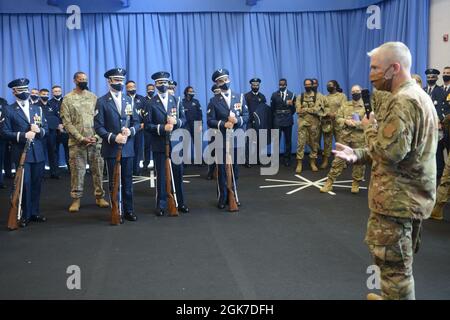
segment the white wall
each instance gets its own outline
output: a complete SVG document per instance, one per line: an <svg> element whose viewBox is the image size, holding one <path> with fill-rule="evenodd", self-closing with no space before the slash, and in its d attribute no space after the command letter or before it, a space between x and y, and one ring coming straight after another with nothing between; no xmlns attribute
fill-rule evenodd
<svg viewBox="0 0 450 320"><path fill-rule="evenodd" d="M447 43L443 41L443 35L448 33L450 38L450 0L431 0L430 5L429 46L429 66L437 69L442 72L443 68L446 66L450 66L450 39ZM442 84L442 74L441 74L439 83Z"/></svg>

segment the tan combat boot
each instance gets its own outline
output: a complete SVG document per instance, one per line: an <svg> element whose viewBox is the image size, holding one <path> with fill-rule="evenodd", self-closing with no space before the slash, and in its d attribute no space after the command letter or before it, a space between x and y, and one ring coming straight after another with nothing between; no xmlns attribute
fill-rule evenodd
<svg viewBox="0 0 450 320"><path fill-rule="evenodd" d="M295 169L296 174L301 174L302 170L302 160L298 160L296 170Z"/></svg>
<svg viewBox="0 0 450 320"><path fill-rule="evenodd" d="M324 157L322 160L322 165L321 163L320 169L326 169L328 167L329 163L329 159L328 157Z"/></svg>
<svg viewBox="0 0 450 320"><path fill-rule="evenodd" d="M374 293L369 293L367 296L367 300L383 300L382 296L379 295Z"/></svg>
<svg viewBox="0 0 450 320"><path fill-rule="evenodd" d="M329 177L324 185L320 190L321 193L327 193L333 190L333 182L335 182L331 179Z"/></svg>
<svg viewBox="0 0 450 320"><path fill-rule="evenodd" d="M431 214L430 218L437 220L443 220L443 209L445 205L445 203L436 203Z"/></svg>
<svg viewBox="0 0 450 320"><path fill-rule="evenodd" d="M70 207L69 208L69 212L73 213L74 212L78 212L80 208L80 200L78 197L77 199L73 199L73 201Z"/></svg>
<svg viewBox="0 0 450 320"><path fill-rule="evenodd" d="M355 180L353 180L352 184L351 193L355 194L359 193L359 181Z"/></svg>
<svg viewBox="0 0 450 320"><path fill-rule="evenodd" d="M311 169L313 172L317 172L318 170L317 166L316 165L316 159L310 159L310 163Z"/></svg>
<svg viewBox="0 0 450 320"><path fill-rule="evenodd" d="M96 205L101 208L107 208L109 207L109 203L103 198L100 198L96 199Z"/></svg>

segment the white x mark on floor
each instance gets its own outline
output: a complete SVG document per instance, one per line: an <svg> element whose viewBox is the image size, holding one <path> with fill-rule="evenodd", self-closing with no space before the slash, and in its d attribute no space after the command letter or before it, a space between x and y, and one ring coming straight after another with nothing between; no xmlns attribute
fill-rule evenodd
<svg viewBox="0 0 450 320"><path fill-rule="evenodd" d="M150 170L150 175L148 176L133 176L133 184L141 183L143 182L150 181L150 188L155 188L156 184L156 177L155 172L154 170ZM185 178L189 178L200 177L200 175L183 175L183 183L191 183L191 181L189 180L185 180ZM108 179L101 181L104 183L108 182Z"/></svg>
<svg viewBox="0 0 450 320"><path fill-rule="evenodd" d="M300 180L288 180L268 179L264 179L268 182L272 182L283 183L279 184L260 186L261 189L268 188L296 187L296 188L286 193L286 194L290 195L309 187L315 187L321 189L327 179L327 177L322 178L316 181L312 181L300 175L294 175ZM352 180L344 180L340 181L335 181L332 187L345 188L351 188ZM337 194L331 191L327 193L331 195L335 195ZM360 187L360 189L368 189L365 187Z"/></svg>

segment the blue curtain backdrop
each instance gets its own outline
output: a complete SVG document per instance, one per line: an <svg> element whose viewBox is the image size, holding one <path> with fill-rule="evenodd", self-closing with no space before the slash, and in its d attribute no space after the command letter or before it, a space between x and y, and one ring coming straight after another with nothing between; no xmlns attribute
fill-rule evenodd
<svg viewBox="0 0 450 320"><path fill-rule="evenodd" d="M112 67L125 67L128 71L128 79L136 80L140 94L145 94L145 84L151 82L151 73L166 69L179 84L178 95L186 85L194 86L204 110L211 95L211 74L217 67L230 69L233 90L244 92L249 90L249 79L256 76L262 79L261 90L269 100L272 92L277 89L279 77L287 78L289 89L297 93L302 91L304 77L317 77L320 82L319 90L325 91L326 80L334 79L338 80L348 96L352 83L368 87L369 60L366 53L386 41L404 41L413 53L413 71L422 75L427 66L429 0L389 0L379 3L381 10L381 30L369 30L366 25L368 15L365 8L360 9L322 12L271 13L216 13L212 12L192 13L94 13L82 14L81 30L69 30L66 26L67 14L0 14L0 50L1 54L0 75L0 95L12 102L12 97L6 85L10 80L19 77L29 77L32 87L48 88L55 84L62 85L64 93L69 92L73 87L72 77L75 72L81 70L88 73L90 89L100 97L108 90L103 73Z"/></svg>

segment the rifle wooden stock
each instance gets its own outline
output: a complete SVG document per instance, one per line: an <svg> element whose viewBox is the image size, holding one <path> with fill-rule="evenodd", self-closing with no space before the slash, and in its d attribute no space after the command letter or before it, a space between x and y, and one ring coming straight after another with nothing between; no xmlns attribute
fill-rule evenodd
<svg viewBox="0 0 450 320"><path fill-rule="evenodd" d="M122 151L123 145L120 144L118 147L114 169L113 176L113 184L111 198L111 225L120 225L121 216L120 212L120 208L119 195L120 186L121 164Z"/></svg>
<svg viewBox="0 0 450 320"><path fill-rule="evenodd" d="M19 209L19 204L23 186L22 181L24 173L24 166L26 158L27 153L30 147L32 140L27 140L26 144L23 151L21 155L14 182L13 193L10 202L10 206L8 216L8 223L7 228L11 231L18 229L18 218L20 207Z"/></svg>
<svg viewBox="0 0 450 320"><path fill-rule="evenodd" d="M168 135L166 138L166 145L165 154L166 152L165 170L166 176L165 174L166 182L167 204L167 205L169 216L179 216L175 199L175 197L172 191L172 178L170 152L170 139Z"/></svg>
<svg viewBox="0 0 450 320"><path fill-rule="evenodd" d="M234 189L233 191L232 170L232 164L230 152L230 136L229 138L227 134L226 140L227 138L226 145L226 162L225 167L226 171L227 187L227 197L229 209L230 212L235 212L239 211L239 210L236 199Z"/></svg>

